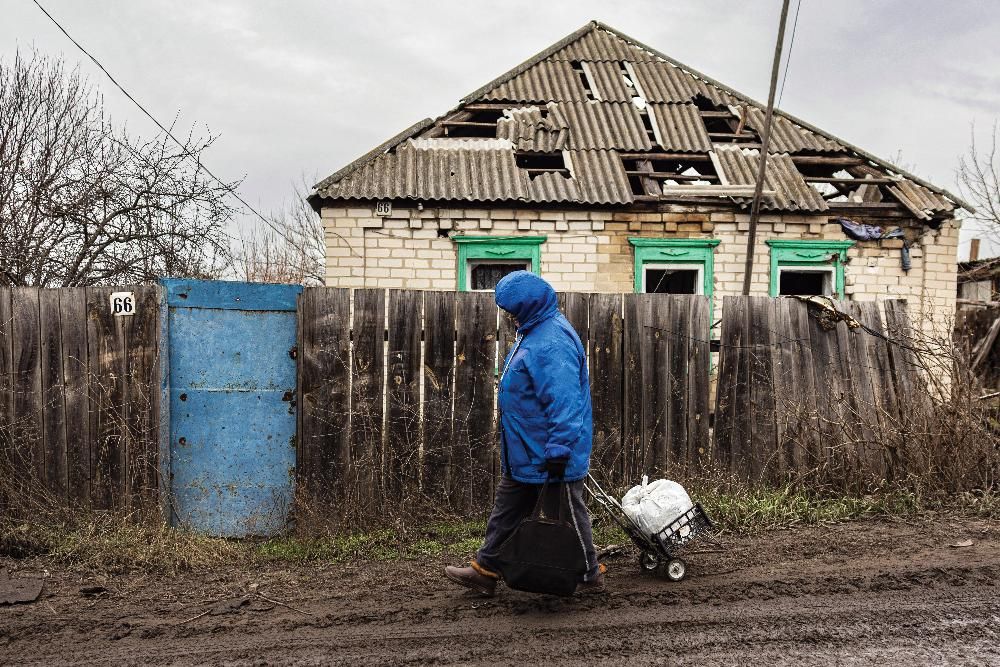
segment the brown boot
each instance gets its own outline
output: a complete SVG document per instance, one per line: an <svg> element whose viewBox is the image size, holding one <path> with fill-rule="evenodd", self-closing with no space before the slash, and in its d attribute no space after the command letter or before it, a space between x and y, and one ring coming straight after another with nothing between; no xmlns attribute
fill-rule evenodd
<svg viewBox="0 0 1000 667"><path fill-rule="evenodd" d="M493 597L496 592L496 586L499 579L499 575L484 568L472 560L469 567L446 566L444 575L450 580L460 585L473 590L487 597Z"/></svg>
<svg viewBox="0 0 1000 667"><path fill-rule="evenodd" d="M605 574L608 568L603 564L599 564L598 572L592 580L581 582L577 585L576 592L580 594L586 594L601 593L605 591Z"/></svg>

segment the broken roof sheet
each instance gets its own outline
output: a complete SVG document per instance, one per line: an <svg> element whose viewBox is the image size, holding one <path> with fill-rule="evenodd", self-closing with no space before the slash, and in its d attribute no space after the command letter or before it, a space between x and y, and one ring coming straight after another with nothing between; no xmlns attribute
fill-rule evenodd
<svg viewBox="0 0 1000 667"><path fill-rule="evenodd" d="M468 201L630 204L640 195L648 201L651 192L628 178L620 153L657 155L657 151L712 158L720 177L734 184L754 183L745 176L759 158L759 145L730 143L757 141L750 132L739 133L743 113L746 127L760 133L765 115L761 104L639 42L594 21L463 99L458 107L435 121L425 121L402 133L316 185L315 197L341 199L408 198ZM898 183L874 185L853 201L894 200L923 220L944 215L963 202L955 196L809 124L776 110L769 147L768 187L777 193L767 206L775 210L823 211L830 208L820 191L809 184L795 164L795 155L856 157L877 176L899 178ZM565 160L566 168L527 167L515 153L538 153ZM671 199L683 198L684 187L670 186ZM814 161L808 173L818 175Z"/></svg>
<svg viewBox="0 0 1000 667"><path fill-rule="evenodd" d="M819 212L828 210L829 206L820 193L806 183L787 153L769 155L765 168L764 189L775 192L774 197L763 197L762 209ZM760 161L760 150L741 148L737 145L719 145L710 155L717 168L722 183L726 185L754 185Z"/></svg>
<svg viewBox="0 0 1000 667"><path fill-rule="evenodd" d="M649 105L650 111L655 123L658 144L664 149L670 151L708 153L712 148L712 144L698 109L694 104L660 104L654 103Z"/></svg>
<svg viewBox="0 0 1000 667"><path fill-rule="evenodd" d="M529 202L553 202L576 201L593 204L615 204L633 201L628 181L621 169L621 160L614 151L590 150L575 151L567 162L569 177L556 173L530 174L517 166L512 143L507 139L418 138L407 140L394 152L384 154L325 188L326 196L332 198L400 198L449 201L492 201L515 200Z"/></svg>
<svg viewBox="0 0 1000 667"><path fill-rule="evenodd" d="M503 110L503 117L497 121L497 137L511 140L516 150L548 153L562 150L566 147L569 126L564 116L558 112L556 105L550 103L543 109L537 106L522 107Z"/></svg>

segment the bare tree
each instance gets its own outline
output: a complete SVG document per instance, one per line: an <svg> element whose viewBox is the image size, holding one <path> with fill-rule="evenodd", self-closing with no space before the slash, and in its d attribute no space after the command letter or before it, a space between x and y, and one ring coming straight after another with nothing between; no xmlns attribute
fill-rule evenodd
<svg viewBox="0 0 1000 667"><path fill-rule="evenodd" d="M325 277L325 251L324 232L320 218L306 200L306 189L303 185L295 188L293 201L282 210L268 218L273 226L269 229L253 232L243 244L243 257L237 262L245 280L257 282L268 282L313 285L323 285Z"/></svg>
<svg viewBox="0 0 1000 667"><path fill-rule="evenodd" d="M0 62L0 284L54 286L146 282L163 275L209 278L229 264L224 225L234 214L225 197L235 184L220 184L199 168L199 160L214 139L187 134L178 145L165 134L149 140L135 139L113 125L103 110L103 102L76 69L68 70L63 62L33 53L29 59L18 53L10 63Z"/></svg>
<svg viewBox="0 0 1000 667"><path fill-rule="evenodd" d="M998 123L994 122L988 147L984 149L977 145L974 126L971 132L970 146L966 155L961 158L958 171L959 186L963 195L976 209L975 213L969 214L968 218L979 222L983 230L983 235L993 243L1000 243L1000 157L997 153L998 147Z"/></svg>

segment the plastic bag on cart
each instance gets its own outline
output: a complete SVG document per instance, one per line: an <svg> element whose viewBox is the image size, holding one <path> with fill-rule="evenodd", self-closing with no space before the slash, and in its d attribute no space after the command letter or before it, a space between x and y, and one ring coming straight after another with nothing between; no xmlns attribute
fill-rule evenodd
<svg viewBox="0 0 1000 667"><path fill-rule="evenodd" d="M671 480L661 479L649 483L648 476L644 476L641 484L630 489L624 496L621 504L624 511L632 520L636 522L646 535L656 534L694 506L688 494L680 484ZM684 531L690 531L689 527L685 525L680 530L681 536L686 536Z"/></svg>

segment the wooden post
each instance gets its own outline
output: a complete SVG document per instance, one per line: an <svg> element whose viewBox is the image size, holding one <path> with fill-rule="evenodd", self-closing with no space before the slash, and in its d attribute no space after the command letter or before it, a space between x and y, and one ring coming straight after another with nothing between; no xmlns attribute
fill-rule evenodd
<svg viewBox="0 0 1000 667"><path fill-rule="evenodd" d="M763 188L772 121L774 100L789 5L789 0L783 0L778 34L773 61L768 101L765 117L760 154L748 234L744 276L743 295L749 295L752 277L756 232L759 217L760 203Z"/></svg>

